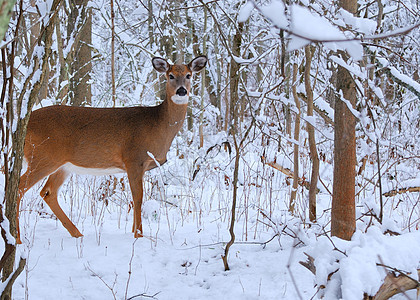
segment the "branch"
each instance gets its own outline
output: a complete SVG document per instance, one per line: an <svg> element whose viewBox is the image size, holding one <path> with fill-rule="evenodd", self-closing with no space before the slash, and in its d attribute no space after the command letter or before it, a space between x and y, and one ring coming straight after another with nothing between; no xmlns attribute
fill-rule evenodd
<svg viewBox="0 0 420 300"><path fill-rule="evenodd" d="M420 192L420 187L410 187L406 188L394 189L382 194L386 197L390 197L394 196L398 194L402 194L408 192Z"/></svg>
<svg viewBox="0 0 420 300"><path fill-rule="evenodd" d="M314 262L314 258L308 254L304 252L304 253L307 257L307 259L304 263L304 261L299 261L299 265L300 264L306 268L314 274L312 275L316 275L316 268Z"/></svg>
<svg viewBox="0 0 420 300"><path fill-rule="evenodd" d="M8 279L7 283L1 295L1 299L3 299L5 295L9 293L10 295L10 292L15 281L20 274L23 270L26 264L26 259L21 257L19 263L18 267L12 274Z"/></svg>
<svg viewBox="0 0 420 300"><path fill-rule="evenodd" d="M418 90L413 86L405 81L401 80L401 79L394 75L390 67L383 67L382 71L390 78L394 80L396 83L406 88L414 94L420 99L420 91ZM378 62L378 63L380 66L382 65Z"/></svg>
<svg viewBox="0 0 420 300"><path fill-rule="evenodd" d="M398 84L406 88L414 94L420 99L420 91L417 83L414 81L414 85L402 80L401 77L405 77L407 76L403 74L393 67L389 67L388 65L383 65L385 64L383 63L388 64L388 60L377 58L375 55L375 61L381 69L382 72L384 73ZM368 52L371 56L373 53L366 46L365 48L366 52Z"/></svg>
<svg viewBox="0 0 420 300"><path fill-rule="evenodd" d="M405 27L392 31L388 33L381 34L368 36L363 36L351 38L335 39L320 39L309 37L299 34L288 28L284 28L274 23L272 19L263 13L260 6L255 3L255 1L250 1L253 5L255 9L271 22L272 26L277 29L282 30L287 33L291 35L305 40L310 42L325 43L334 42L334 43L355 41L376 40L386 39L392 37L408 34L408 33L417 28L420 27L420 22L410 26Z"/></svg>
<svg viewBox="0 0 420 300"><path fill-rule="evenodd" d="M286 175L287 178L293 178L294 172L287 168L285 168L276 162L267 162L265 161L265 157L262 157L263 162L269 166L281 172ZM298 179L298 184L304 187L309 190L310 184L311 183L301 178ZM317 192L318 194L319 190L317 187Z"/></svg>
<svg viewBox="0 0 420 300"><path fill-rule="evenodd" d="M5 221L3 213L3 205L0 204L0 223L1 235L5 244L5 249L3 254L0 260L0 272L4 267L6 262L9 257L13 252L15 249L15 245L16 244L12 243L10 233L8 233L8 228L4 228L4 221Z"/></svg>
<svg viewBox="0 0 420 300"><path fill-rule="evenodd" d="M396 294L403 293L408 290L419 288L420 284L419 281L413 278L401 270L378 263L377 265L391 270L394 272L388 272L388 274L385 278L381 286L374 296L369 295L365 294L364 299L375 300L384 300L388 299ZM306 253L304 253L307 257L307 261L300 261L298 262L316 276L316 267L314 262L315 260L314 258ZM338 269L332 273L328 275L327 281L331 279L332 274L338 271ZM417 275L420 279L420 268L417 271ZM325 288L325 286L320 286L321 289ZM397 276L396 273L400 273Z"/></svg>
<svg viewBox="0 0 420 300"><path fill-rule="evenodd" d="M388 274L385 278L383 283L376 294L370 299L377 300L384 300L388 299L397 294L402 293L405 295L405 291L413 289L419 288L420 284L419 281L409 276L410 275L398 269L379 263L378 266L382 266L386 269L390 269L394 272L388 272ZM417 271L417 278L420 278L420 268ZM394 274L399 272L399 275ZM382 261L380 257L378 258Z"/></svg>

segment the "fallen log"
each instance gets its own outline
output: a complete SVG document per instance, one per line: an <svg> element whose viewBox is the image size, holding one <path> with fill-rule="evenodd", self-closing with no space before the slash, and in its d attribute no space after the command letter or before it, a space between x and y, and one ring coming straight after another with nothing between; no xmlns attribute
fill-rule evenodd
<svg viewBox="0 0 420 300"><path fill-rule="evenodd" d="M414 289L420 289L420 284L419 280L407 275L404 272L393 269L393 272L389 272L385 278L383 283L375 295L369 295L365 294L364 300L385 300L390 298L395 295L400 293L404 293L409 290ZM306 268L312 273L316 276L316 267L314 263L314 258L306 253L304 253L307 257L307 261L300 261L299 263ZM331 276L339 270L337 270L329 275L327 280L330 280ZM417 272L417 278L420 278L420 268ZM321 285L320 289L324 289L326 287ZM376 264L379 266L385 266L381 264ZM396 271L400 273L399 275L396 275Z"/></svg>
<svg viewBox="0 0 420 300"><path fill-rule="evenodd" d="M266 164L275 169L281 172L286 175L287 178L293 179L293 171L287 168L285 168L276 162L265 162ZM310 187L310 182L302 178L300 178L299 177L298 182L299 185L305 187L308 191ZM317 192L318 194L319 190L317 187Z"/></svg>
<svg viewBox="0 0 420 300"><path fill-rule="evenodd" d="M364 299L380 300L384 300L388 299L397 294L413 289L419 289L419 281L412 278L404 274L398 275L393 274L395 273L389 273L385 278L384 282L378 291L375 296L366 298ZM417 270L417 275L420 279L420 270Z"/></svg>
<svg viewBox="0 0 420 300"><path fill-rule="evenodd" d="M402 194L408 192L420 192L420 187L410 187L406 188L401 188L392 190L382 194L386 197L389 197L394 196L398 194Z"/></svg>

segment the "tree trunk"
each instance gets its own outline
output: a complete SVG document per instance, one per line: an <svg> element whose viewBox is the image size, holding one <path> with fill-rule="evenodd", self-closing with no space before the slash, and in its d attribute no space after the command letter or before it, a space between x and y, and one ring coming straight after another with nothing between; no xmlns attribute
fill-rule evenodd
<svg viewBox="0 0 420 300"><path fill-rule="evenodd" d="M200 102L200 110L199 127L200 147L201 149L204 145L204 123L203 125L204 119L204 99L206 83L206 74L204 69L202 69L200 77L201 77ZM204 8L204 27L203 32L204 30L203 45L203 50L204 52L207 47L207 42L206 44L207 36L207 10L205 6Z"/></svg>
<svg viewBox="0 0 420 300"><path fill-rule="evenodd" d="M115 70L115 19L114 4L114 0L110 0L110 5L111 25L111 79L112 95L112 99L113 107L117 106L116 105L116 91Z"/></svg>
<svg viewBox="0 0 420 300"><path fill-rule="evenodd" d="M222 93L221 89L222 77L222 68L220 60L220 56L219 47L218 48L219 43L218 38L216 33L217 31L217 27L218 26L214 25L213 44L214 42L215 55L216 59L213 63L214 66L215 64L215 69L217 76L215 91L216 95L215 106L219 109L220 113L220 115L217 119L218 130L223 125L222 112ZM226 114L225 118L229 117Z"/></svg>
<svg viewBox="0 0 420 300"><path fill-rule="evenodd" d="M70 66L71 73L69 89L69 95L70 103L75 106L80 106L92 103L91 102L91 96L90 73L92 66L91 61L92 57L91 53L92 33L92 19L90 10L87 6L88 0L71 0L70 3L71 12L69 17L68 30L68 34L69 38L77 29L80 36L78 43L74 48L74 58L71 62L71 68ZM80 20L78 25L76 23L80 13Z"/></svg>
<svg viewBox="0 0 420 300"><path fill-rule="evenodd" d="M333 191L331 218L331 235L347 240L350 240L355 230L355 164L356 160L355 149L355 117L349 109L344 101L349 101L350 105L355 106L357 96L354 82L350 74L345 68L338 66L337 73L337 89L338 95L335 102L334 113L334 168ZM340 0L339 6L354 14L357 8L357 0ZM349 56L345 53L341 52L342 57L346 62ZM339 97L341 92L344 99Z"/></svg>
<svg viewBox="0 0 420 300"><path fill-rule="evenodd" d="M230 105L229 109L230 115L230 119L229 126L237 126L238 116L239 94L238 90L239 86L239 68L240 66L232 57L230 63ZM240 57L240 51L242 40L243 23L239 23L237 30L233 38L232 47L232 55L237 56L235 57Z"/></svg>
<svg viewBox="0 0 420 300"><path fill-rule="evenodd" d="M316 203L317 185L319 173L319 159L316 146L315 133L313 125L308 122L307 125L310 152L310 156L312 163L312 169L310 182L309 197L309 218L311 222L316 222ZM308 117L312 117L314 108L313 101L313 93L311 85L310 76L311 63L312 59L311 46L306 46L305 49L306 64L305 65L305 74L304 78L305 82L305 89L307 96L307 106L308 104L307 113Z"/></svg>
<svg viewBox="0 0 420 300"><path fill-rule="evenodd" d="M294 160L293 179L292 190L289 205L289 211L294 215L295 206L295 202L297 191L299 179L299 145L295 143L299 143L300 129L300 119L301 115L300 102L297 93L297 87L296 89L297 81L298 65L295 61L293 65L292 84L292 93L298 112L295 119L294 134L294 138L295 142L294 147Z"/></svg>
<svg viewBox="0 0 420 300"><path fill-rule="evenodd" d="M16 1L10 0L1 0L0 3L0 37L2 41L8 28L9 22L12 15L14 4L15 6Z"/></svg>
<svg viewBox="0 0 420 300"><path fill-rule="evenodd" d="M13 115L12 110L13 97L11 92L9 92L8 121L7 127L12 128L12 122L17 122L16 129L12 135L12 156L7 160L5 160L5 164L11 164L6 173L5 202L5 215L9 221L9 226L10 234L15 237L17 236L17 226L16 222L18 189L22 164L24 142L27 126L32 108L36 101L43 83L48 79L46 70L51 52L52 38L52 34L54 30L54 22L58 14L55 13L61 0L55 0L52 4L50 18L42 37L45 49L41 67L41 75L33 85L27 101L24 101L26 90L35 73L39 68L39 61L37 57L34 57L33 62L34 67L31 74L28 76L16 101L16 109L18 120L13 121L11 117ZM2 271L2 277L3 281L10 279L1 296L2 299L11 299L12 287L14 281L22 270L25 264L26 260L21 258L18 269L13 273L15 258L15 246L4 261L4 265ZM14 54L12 49L10 61L11 77L8 85L13 86L13 66ZM22 105L27 105L23 109ZM27 113L22 114L23 110ZM15 34L17 37L17 29Z"/></svg>

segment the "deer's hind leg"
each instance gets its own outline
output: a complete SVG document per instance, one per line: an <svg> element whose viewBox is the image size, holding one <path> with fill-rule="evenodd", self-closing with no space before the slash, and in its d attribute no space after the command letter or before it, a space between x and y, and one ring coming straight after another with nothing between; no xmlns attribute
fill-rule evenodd
<svg viewBox="0 0 420 300"><path fill-rule="evenodd" d="M57 198L59 189L64 182L68 175L65 169L61 168L57 170L57 171L50 175L46 183L42 189L40 193L41 196L48 205L52 211L62 224L73 237L79 237L83 236L77 228L68 217L64 212L60 206Z"/></svg>

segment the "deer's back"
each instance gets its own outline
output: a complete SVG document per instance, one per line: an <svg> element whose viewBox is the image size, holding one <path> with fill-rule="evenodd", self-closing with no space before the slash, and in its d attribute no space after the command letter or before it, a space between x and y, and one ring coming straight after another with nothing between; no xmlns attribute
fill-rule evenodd
<svg viewBox="0 0 420 300"><path fill-rule="evenodd" d="M35 111L31 114L25 144L25 156L27 160L33 155L49 156L64 163L69 162L75 165L88 168L123 168L123 153L132 145L134 140L142 140L146 142L149 135L159 118L159 112L157 107L103 108L95 108L60 106L50 106Z"/></svg>

